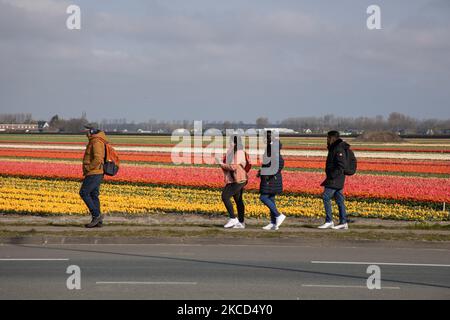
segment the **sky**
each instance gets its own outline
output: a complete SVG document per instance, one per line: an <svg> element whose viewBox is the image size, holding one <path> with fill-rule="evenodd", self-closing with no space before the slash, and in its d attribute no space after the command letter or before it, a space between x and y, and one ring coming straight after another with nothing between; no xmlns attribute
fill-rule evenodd
<svg viewBox="0 0 450 320"><path fill-rule="evenodd" d="M289 117L333 115L340 116L372 116L400 112L418 118L450 118L450 1L446 0L271 0L130 0L126 1L86 0L0 0L0 113L31 112L35 118L47 120L55 113L65 118L78 117L85 111L89 120L125 118L132 121L165 120L254 121L257 117L264 116L275 122ZM66 9L72 3L81 8L81 30L68 30ZM381 8L381 30L369 30L366 25L368 6L373 4Z"/></svg>

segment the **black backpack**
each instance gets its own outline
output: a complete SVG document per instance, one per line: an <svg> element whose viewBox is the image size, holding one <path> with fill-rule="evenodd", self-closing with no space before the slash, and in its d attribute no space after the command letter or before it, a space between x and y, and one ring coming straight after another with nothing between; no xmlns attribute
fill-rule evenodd
<svg viewBox="0 0 450 320"><path fill-rule="evenodd" d="M353 151L349 148L347 149L346 150L346 165L344 169L344 175L350 176L355 174L357 170L357 160Z"/></svg>
<svg viewBox="0 0 450 320"><path fill-rule="evenodd" d="M98 139L103 142L103 143L105 147L105 154L103 168L104 174L110 176L114 176L118 173L119 169L119 166L120 162L119 157L115 149L105 140L99 137L95 138Z"/></svg>

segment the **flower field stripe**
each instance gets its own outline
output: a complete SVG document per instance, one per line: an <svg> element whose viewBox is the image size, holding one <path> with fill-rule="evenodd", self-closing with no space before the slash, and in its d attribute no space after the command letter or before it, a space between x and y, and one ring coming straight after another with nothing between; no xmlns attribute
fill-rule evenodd
<svg viewBox="0 0 450 320"><path fill-rule="evenodd" d="M413 161L403 162L394 160L374 161L363 159L358 162L358 170L363 171L398 172L427 173L450 174L450 161L445 162L443 161ZM317 159L299 158L292 157L285 159L285 167L290 168L299 168L324 169L325 159Z"/></svg>
<svg viewBox="0 0 450 320"><path fill-rule="evenodd" d="M398 144L387 144L383 146L376 145L374 146L359 146L359 144L354 144L351 148L355 151L404 152L409 152L413 153L417 152L422 153L422 152L429 153L450 153L450 144L407 144L403 147L398 147ZM85 142L72 142L68 141L64 142L38 141L40 142L32 141L18 141L14 142L6 140L0 140L0 144L5 145L32 145L61 146L65 145L76 146L81 146L85 145ZM115 146L124 147L166 147L171 148L177 145L173 143L116 143L112 141ZM285 145L283 148L287 150L301 150L322 151L326 151L326 146L322 143L319 145L306 145L302 144L296 145ZM204 141L203 146L205 147L210 143ZM440 147L434 149L431 147Z"/></svg>
<svg viewBox="0 0 450 320"><path fill-rule="evenodd" d="M348 178L345 190L346 195L354 197L420 201L443 202L450 202L450 179L370 175L357 175ZM223 188L223 175L221 170L217 168L199 167L186 167L142 166L123 165L118 175L113 177L106 177L107 180L135 183L141 183L213 188ZM50 166L45 162L0 161L0 174L3 175L76 179L81 179L81 165L69 163L54 163ZM319 194L323 191L320 185L324 178L324 173L296 171L287 171L283 173L284 191L296 193ZM248 188L256 191L259 187L259 181L256 177L256 170L251 170Z"/></svg>
<svg viewBox="0 0 450 320"><path fill-rule="evenodd" d="M371 151L356 151L355 154L358 158L409 159L428 160L450 160L450 152L448 153L413 152ZM22 149L45 150L79 150L81 151L85 149L84 145L66 145L60 144L56 145L50 144L0 144L0 149ZM162 152L171 153L175 148L168 146L115 146L115 149L119 152ZM324 157L328 154L326 150L315 150L287 149L283 149L281 153L285 156L299 156ZM205 148L187 148L177 147L176 151L187 153L187 152L198 153L205 152ZM249 154L257 154L256 150L249 150ZM223 148L221 151L226 152Z"/></svg>
<svg viewBox="0 0 450 320"><path fill-rule="evenodd" d="M0 149L0 157L21 157L25 158L48 159L74 159L81 160L83 156L83 151L67 150L63 151L45 150L29 150L25 149L21 150L9 149ZM168 163L172 163L171 155L168 153L153 153L131 152L121 152L119 155L121 160L126 161L145 162Z"/></svg>
<svg viewBox="0 0 450 320"><path fill-rule="evenodd" d="M427 160L450 160L450 153L435 153L417 152L413 153L401 152L391 152L387 151L381 152L359 151L355 151L356 157L360 159L365 158L392 159L396 159ZM327 157L327 151L317 150L290 150L282 149L282 155L287 156L319 157Z"/></svg>
<svg viewBox="0 0 450 320"><path fill-rule="evenodd" d="M38 142L34 141L20 141L14 142L6 140L0 140L0 144L5 145L38 145L57 146L61 145L84 146L86 145L86 142L68 142L70 141L63 142L41 141ZM163 147L172 147L176 144L170 143L165 144L143 143L116 143L112 142L116 146L140 146Z"/></svg>
<svg viewBox="0 0 450 320"><path fill-rule="evenodd" d="M438 149L420 148L407 148L373 147L365 147L351 146L352 150L357 151L362 151L385 152L409 152L413 153L417 152L436 153L450 153L450 149L448 149L450 146L447 146L447 148ZM321 147L309 146L285 146L284 149L293 150L327 150L325 146Z"/></svg>
<svg viewBox="0 0 450 320"><path fill-rule="evenodd" d="M397 172L425 173L442 174L450 174L450 161L428 160L410 160L368 159L363 158L358 163L358 170L362 171ZM18 157L43 159L82 159L83 154L82 151L68 150L56 150L4 149L0 149L0 157ZM163 163L172 164L171 154L167 153L157 152L158 153L140 152L121 152L120 157L123 161L136 162ZM285 168L324 169L325 157L299 157L291 156L285 158Z"/></svg>
<svg viewBox="0 0 450 320"><path fill-rule="evenodd" d="M385 147L360 147L353 145L351 148L355 151L362 151L385 152L409 152L413 153L417 152L438 153L450 153L449 145L441 149L421 148L411 148L403 147L405 148ZM326 146L285 146L282 148L289 150L327 150Z"/></svg>
<svg viewBox="0 0 450 320"><path fill-rule="evenodd" d="M432 178L450 178L450 174L436 173L404 172L390 171L365 171L359 170L357 175L381 175L417 177ZM29 163L36 162L40 163L44 162L48 164L60 163L73 164L79 164L81 159L69 159L63 158L59 159L53 158L38 158L28 157L24 158L12 157L0 157L0 161L11 162L22 162ZM168 168L191 168L194 166L187 164L176 165L171 162L148 162L130 161L122 160L122 166L139 167ZM293 171L297 171L323 173L323 168L305 168L285 167L284 172ZM217 168L217 165L207 165L203 164L201 165L196 165L195 168L199 168L203 167L208 168ZM258 168L258 165L254 164L254 168Z"/></svg>
<svg viewBox="0 0 450 320"><path fill-rule="evenodd" d="M84 146L80 144L46 144L40 144L42 143L36 144L26 144L12 143L10 144L0 144L0 149L23 149L44 150L84 150L86 144L84 144Z"/></svg>
<svg viewBox="0 0 450 320"><path fill-rule="evenodd" d="M42 158L49 159L82 159L83 156L83 152L76 150L44 150L22 149L0 149L0 157L7 157L30 158L34 158L38 159Z"/></svg>
<svg viewBox="0 0 450 320"><path fill-rule="evenodd" d="M358 162L358 169L362 171L402 172L425 173L450 174L450 162L440 161L402 161L390 160L378 161L364 159ZM82 159L82 152L69 150L65 151L41 150L30 150L0 149L0 156L21 157L55 159ZM167 153L151 153L129 152L123 152L119 154L123 161L145 162L156 163L172 163L171 155ZM285 168L300 168L323 169L325 160L324 158L292 157L287 157L285 163Z"/></svg>
<svg viewBox="0 0 450 320"><path fill-rule="evenodd" d="M222 213L225 217L225 209L221 200L221 190L206 190L184 187L165 187L134 185L120 185L108 183L103 183L101 195L102 211L106 213L122 213L135 214L163 212L202 213L213 214ZM29 178L0 177L0 191L2 195L0 199L0 212L39 214L89 214L78 194L80 183L75 181L45 180ZM413 207L400 204L387 204L367 201L349 200L346 203L349 214L356 216L409 220L442 220L447 219L447 213L429 208ZM277 203L280 211L289 216L314 217L323 217L322 206L322 200L318 197L286 194L278 196ZM258 193L246 193L244 199L246 206L246 213L248 217L268 218L269 214L268 209L260 202Z"/></svg>

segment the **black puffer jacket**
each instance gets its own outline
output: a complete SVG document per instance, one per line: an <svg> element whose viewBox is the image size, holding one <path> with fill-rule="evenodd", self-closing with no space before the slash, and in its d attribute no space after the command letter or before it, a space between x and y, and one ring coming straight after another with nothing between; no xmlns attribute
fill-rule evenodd
<svg viewBox="0 0 450 320"><path fill-rule="evenodd" d="M283 189L283 185L282 176L281 172L284 167L284 160L280 153L281 149L281 142L280 144L278 156L278 171L273 175L264 175L264 168L268 168L272 165L268 159L267 150L264 155L263 163L262 168L260 178L261 179L260 184L260 194L278 194L282 193ZM268 163L265 162L269 161Z"/></svg>
<svg viewBox="0 0 450 320"><path fill-rule="evenodd" d="M345 180L344 170L346 163L346 159L347 149L349 149L350 145L341 139L338 139L332 144L328 147L328 154L326 162L326 166L325 170L326 174L326 179L322 185L326 187L339 190L344 188Z"/></svg>

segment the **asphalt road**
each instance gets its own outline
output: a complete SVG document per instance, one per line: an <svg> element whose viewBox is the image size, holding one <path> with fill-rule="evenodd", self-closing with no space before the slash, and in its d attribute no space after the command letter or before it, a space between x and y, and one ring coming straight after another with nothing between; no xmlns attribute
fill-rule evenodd
<svg viewBox="0 0 450 320"><path fill-rule="evenodd" d="M287 245L250 244L246 245L219 244L153 244L131 245L0 245L0 299L450 299L450 248L396 247L395 243L389 242L372 245L344 244L325 245L316 241L311 243ZM381 273L381 289L368 290L366 283L370 274L366 273L368 265L379 265ZM67 285L67 267L75 265L81 269L80 289L68 290Z"/></svg>

